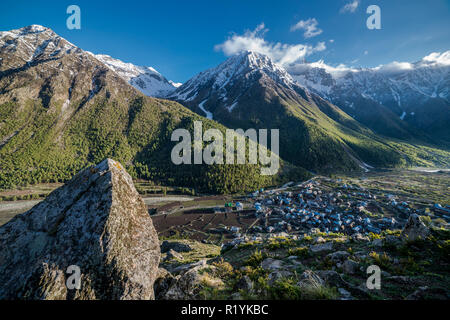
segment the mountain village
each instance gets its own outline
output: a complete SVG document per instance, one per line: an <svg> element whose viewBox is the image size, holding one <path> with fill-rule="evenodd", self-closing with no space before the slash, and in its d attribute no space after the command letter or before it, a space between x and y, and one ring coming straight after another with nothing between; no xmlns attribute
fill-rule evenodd
<svg viewBox="0 0 450 320"><path fill-rule="evenodd" d="M436 217L443 219L446 223L450 223L450 206L443 206L437 203L432 206L428 210L415 208L399 196L392 194L385 194L380 190L370 190L354 185L343 183L341 179L319 178L314 178L306 182L295 186L291 183L277 189L269 190L260 189L248 195L247 200L253 204L254 213L260 223L256 223L244 232L241 228L231 226L228 230L234 234L234 239L223 246L227 248L237 246L243 243L281 236L296 239L309 233L344 234L355 239L368 239L369 234L380 234L386 230L402 229L410 216L414 214L429 217L432 210ZM338 184L336 189L331 190L323 181ZM236 210L241 210L243 204L236 202ZM387 214L378 214L382 208Z"/></svg>

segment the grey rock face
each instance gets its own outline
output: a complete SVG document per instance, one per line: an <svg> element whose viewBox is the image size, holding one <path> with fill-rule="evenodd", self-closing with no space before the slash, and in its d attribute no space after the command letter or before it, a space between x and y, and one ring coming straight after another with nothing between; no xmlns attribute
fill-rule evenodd
<svg viewBox="0 0 450 320"><path fill-rule="evenodd" d="M49 195L46 200L40 203L27 212L16 217L0 229L0 299L154 299L153 285L157 275L160 256L159 241L146 207L136 190L129 175L118 162L108 159L97 165L81 171L69 182ZM68 266L77 266L80 271L80 289L70 289L65 285L73 274L67 272Z"/></svg>
<svg viewBox="0 0 450 320"><path fill-rule="evenodd" d="M422 222L417 214L412 214L408 219L407 223L406 223L402 232L402 237L409 241L413 241L419 239L424 239L429 235L430 231L428 227L427 228L423 222Z"/></svg>

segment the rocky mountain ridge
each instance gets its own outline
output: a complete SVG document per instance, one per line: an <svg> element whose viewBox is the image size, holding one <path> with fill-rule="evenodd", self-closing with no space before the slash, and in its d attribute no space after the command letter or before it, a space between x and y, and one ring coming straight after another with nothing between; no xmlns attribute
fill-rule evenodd
<svg viewBox="0 0 450 320"><path fill-rule="evenodd" d="M414 63L395 63L375 68L336 68L326 65L323 61L295 66L289 71L296 81L310 90L335 104L359 121L380 133L398 138L414 138L430 136L436 141L449 141L450 137L447 124L450 120L449 116L450 112L449 90L450 86L450 51L442 53L433 53L419 61Z"/></svg>
<svg viewBox="0 0 450 320"><path fill-rule="evenodd" d="M184 105L199 114L215 120L233 129L266 128L280 129L280 154L281 158L313 171L354 169L360 167L368 168L367 164L371 166L399 166L405 159L415 161L401 151L405 149L394 146L397 142L378 134L370 128L311 90L300 84L282 67L273 62L268 56L252 51L244 51L231 57L216 67L200 73L182 85L167 97ZM410 128L403 129L401 120L391 126L390 130L395 131L399 128L413 132ZM425 134L424 143L430 142ZM410 145L404 147L410 150Z"/></svg>

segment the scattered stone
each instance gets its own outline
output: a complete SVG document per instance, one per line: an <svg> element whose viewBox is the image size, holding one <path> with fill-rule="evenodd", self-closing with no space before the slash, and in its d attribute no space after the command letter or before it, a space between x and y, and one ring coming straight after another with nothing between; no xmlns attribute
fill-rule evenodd
<svg viewBox="0 0 450 320"><path fill-rule="evenodd" d="M170 249L167 254L164 260L166 261L174 259L181 260L181 261L184 260L183 256L179 253L172 249Z"/></svg>
<svg viewBox="0 0 450 320"><path fill-rule="evenodd" d="M243 299L240 293L238 292L236 292L231 295L231 300L243 300Z"/></svg>
<svg viewBox="0 0 450 320"><path fill-rule="evenodd" d="M385 271L381 271L381 274L383 278L388 278L392 276L389 272Z"/></svg>
<svg viewBox="0 0 450 320"><path fill-rule="evenodd" d="M222 280L217 278L212 277L209 273L203 272L206 267L210 270L214 270L214 266L202 265L197 265L184 273L184 274L175 277L176 281L172 285L162 296L161 299L166 300L189 300L198 299L203 283L210 287L214 287L218 288L224 285Z"/></svg>
<svg viewBox="0 0 450 320"><path fill-rule="evenodd" d="M381 239L375 239L371 242L371 246L374 247L382 247L383 245L383 240Z"/></svg>
<svg viewBox="0 0 450 320"><path fill-rule="evenodd" d="M354 241L367 242L371 240L367 237L366 237L359 233L357 233L352 235L352 238Z"/></svg>
<svg viewBox="0 0 450 320"><path fill-rule="evenodd" d="M430 232L429 228L425 226L426 225L422 222L417 214L411 214L408 219L408 220L405 225L401 235L405 240L409 241L413 241L419 239L426 239Z"/></svg>
<svg viewBox="0 0 450 320"><path fill-rule="evenodd" d="M305 270L300 277L300 281L296 284L301 288L313 286L319 286L324 285L324 281L318 274L311 270Z"/></svg>
<svg viewBox="0 0 450 320"><path fill-rule="evenodd" d="M310 246L310 250L315 253L327 251L331 251L333 247L333 243L331 242L327 242L323 244L319 244Z"/></svg>
<svg viewBox="0 0 450 320"><path fill-rule="evenodd" d="M181 242L175 241L169 241L165 240L167 241L163 241L161 245L161 252L164 253L165 253L172 249L173 250L179 253L182 252L189 252L193 250L193 249L189 244Z"/></svg>
<svg viewBox="0 0 450 320"><path fill-rule="evenodd" d="M241 290L243 290L249 292L253 290L253 283L250 278L246 275L245 275L237 282L236 287L236 289Z"/></svg>
<svg viewBox="0 0 450 320"><path fill-rule="evenodd" d="M285 266L284 265L283 261L270 258L266 258L266 259L262 261L261 266L264 270L276 270L281 269Z"/></svg>
<svg viewBox="0 0 450 320"><path fill-rule="evenodd" d="M356 262L350 259L349 259L345 261L342 266L343 272L347 274L353 274L357 273L359 268L359 264Z"/></svg>
<svg viewBox="0 0 450 320"><path fill-rule="evenodd" d="M392 276L387 279L398 283L405 284L410 284L412 280L409 277L405 276Z"/></svg>
<svg viewBox="0 0 450 320"><path fill-rule="evenodd" d="M293 273L287 270L281 270L279 271L275 271L270 273L268 277L268 284L271 285L272 285L277 281L283 278L291 277L293 274Z"/></svg>
<svg viewBox="0 0 450 320"><path fill-rule="evenodd" d="M194 267L200 266L203 267L207 265L207 260L205 259L203 259L196 262L188 264L186 264L178 266L172 266L170 265L166 266L167 270L173 274L178 274L186 272L188 270L193 268Z"/></svg>
<svg viewBox="0 0 450 320"><path fill-rule="evenodd" d="M445 290L441 288L430 288L427 286L421 286L423 287L419 287L416 291L409 295L404 299L409 300L423 300L427 299L440 300L448 300L450 297L450 295L447 290Z"/></svg>
<svg viewBox="0 0 450 320"><path fill-rule="evenodd" d="M422 286L424 287L419 287L416 291L409 295L404 299L408 300L418 300L423 299L423 297L426 292L429 288L426 286Z"/></svg>
<svg viewBox="0 0 450 320"><path fill-rule="evenodd" d="M355 253L354 252L354 256L359 259L362 260L366 258L367 257L367 253L363 251L359 251Z"/></svg>
<svg viewBox="0 0 450 320"><path fill-rule="evenodd" d="M320 236L315 239L315 243L318 244L324 243L327 241L322 237Z"/></svg>
<svg viewBox="0 0 450 320"><path fill-rule="evenodd" d="M328 284L332 286L340 286L347 287L347 284L336 271L328 270L324 270L320 271L317 271L316 274Z"/></svg>
<svg viewBox="0 0 450 320"><path fill-rule="evenodd" d="M125 299L154 299L153 285L158 273L160 250L158 238L146 206L134 187L132 179L119 162L107 159L96 166L92 166L80 172L68 183L52 192L47 198L25 213L17 216L0 228L0 299L12 300L21 299L41 300L78 299L116 300ZM67 273L69 266L76 266L81 274L81 288L69 290L66 285L67 278L74 272Z"/></svg>
<svg viewBox="0 0 450 320"><path fill-rule="evenodd" d="M338 291L341 296L342 296L342 300L351 300L354 298L350 295L352 294L343 288L338 288Z"/></svg>
<svg viewBox="0 0 450 320"><path fill-rule="evenodd" d="M289 256L287 259L289 264L290 264L296 267L302 266L302 263L300 262L298 257L296 256Z"/></svg>
<svg viewBox="0 0 450 320"><path fill-rule="evenodd" d="M327 257L334 262L340 262L344 260L350 256L350 254L346 251L336 251L336 252L328 254Z"/></svg>
<svg viewBox="0 0 450 320"><path fill-rule="evenodd" d="M350 284L343 280L341 276L335 271L328 270L324 270L322 271L317 271L316 274L322 279L323 279L326 284L331 287L340 287L344 288L350 292L353 296L357 296L366 299L370 298L370 295L364 290L360 288L354 286Z"/></svg>
<svg viewBox="0 0 450 320"><path fill-rule="evenodd" d="M395 247L401 244L401 239L400 241L399 237L392 235L388 235L385 237L384 244L384 245L392 247Z"/></svg>
<svg viewBox="0 0 450 320"><path fill-rule="evenodd" d="M159 300L163 298L165 294L171 286L175 284L177 280L172 274L165 269L163 268L159 268L158 270L158 274L154 284L154 288L155 296L156 300Z"/></svg>

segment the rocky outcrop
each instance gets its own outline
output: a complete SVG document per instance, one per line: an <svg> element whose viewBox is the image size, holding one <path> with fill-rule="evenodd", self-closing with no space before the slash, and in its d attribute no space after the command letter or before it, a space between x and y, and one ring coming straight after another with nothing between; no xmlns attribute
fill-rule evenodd
<svg viewBox="0 0 450 320"><path fill-rule="evenodd" d="M153 285L157 275L160 256L159 241L146 207L133 185L132 179L118 162L108 159L97 165L86 169L77 174L69 183L51 193L45 200L0 228L0 299L154 299ZM77 283L77 268L80 276Z"/></svg>
<svg viewBox="0 0 450 320"><path fill-rule="evenodd" d="M166 240L161 243L161 252L164 253L170 251L171 249L179 253L182 252L189 252L193 250L191 246L187 243L186 243L179 241L168 241Z"/></svg>
<svg viewBox="0 0 450 320"><path fill-rule="evenodd" d="M179 253L176 251L172 249L170 249L167 254L165 259L163 260L172 260L170 259L184 260L183 256Z"/></svg>
<svg viewBox="0 0 450 320"><path fill-rule="evenodd" d="M409 241L413 241L419 239L426 239L426 238L430 233L430 231L420 219L420 217L416 214L411 214L406 223L402 232L402 237L407 240Z"/></svg>
<svg viewBox="0 0 450 320"><path fill-rule="evenodd" d="M215 288L223 287L224 283L220 278L214 277L203 271L207 270L213 273L216 269L215 266L206 264L205 260L198 263L189 265L192 266L187 271L183 271L179 274L175 276L168 274L163 274L162 277L157 279L157 285L155 289L158 299L165 300L196 300L204 298L200 294L203 286Z"/></svg>

